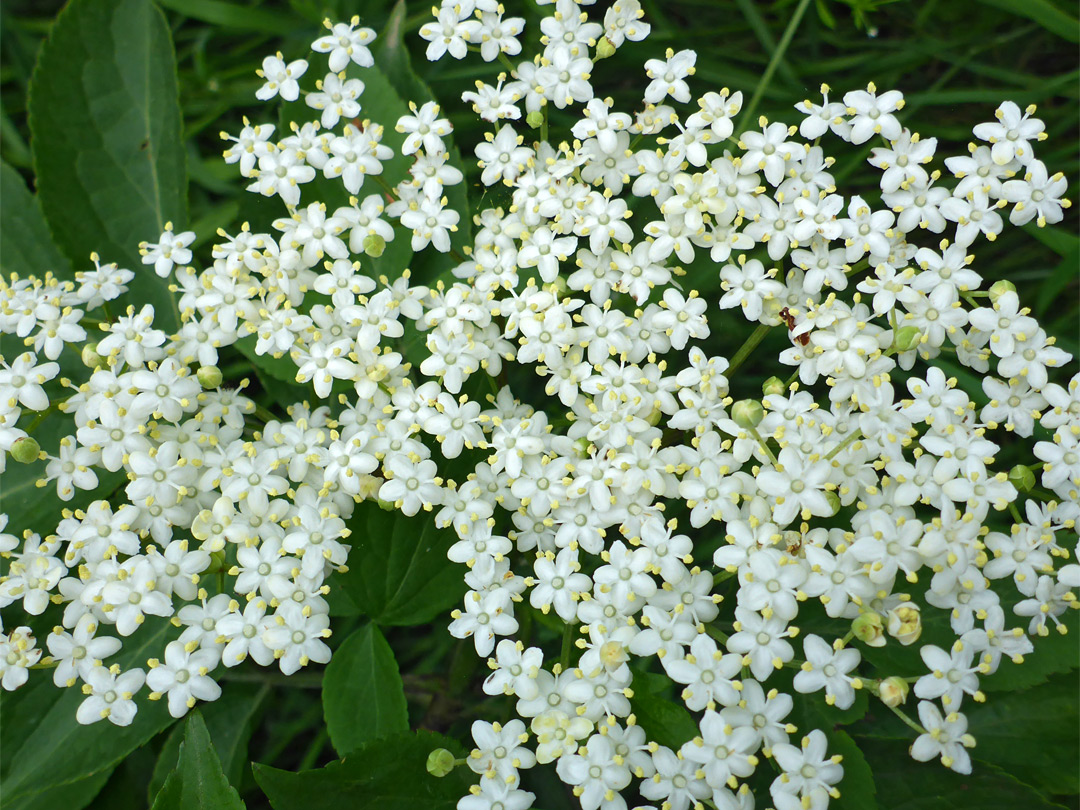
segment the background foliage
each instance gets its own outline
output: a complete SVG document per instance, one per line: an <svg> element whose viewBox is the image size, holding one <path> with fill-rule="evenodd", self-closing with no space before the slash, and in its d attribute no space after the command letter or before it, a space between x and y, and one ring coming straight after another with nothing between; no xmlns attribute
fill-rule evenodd
<svg viewBox="0 0 1080 810"><path fill-rule="evenodd" d="M356 14L383 34L365 102L372 117L390 123L404 110L403 100L436 97L452 117L457 145L475 144L485 130L460 100L460 91L494 70L480 61L427 63L414 32L430 15L429 0L399 4L393 17L391 0L293 0L278 2L191 0L78 0L58 17L60 3L6 0L0 8L0 145L3 210L0 226L0 271L72 274L92 251L135 267L137 242L157 235L166 219L195 230L204 249L221 225L264 221L278 209L250 193L220 158L219 130L238 131L245 113L258 118L255 69L268 52L303 57L326 16L342 20ZM445 614L462 593L460 573L444 560L450 538L419 518L408 520L365 504L356 511L351 571L333 592L334 661L289 678L245 666L223 674L223 697L175 723L160 705L143 707L131 728L74 725L78 693L61 694L44 676L0 700L0 788L6 808L304 808L451 808L472 779L460 769L441 781L424 774L426 752L443 745L461 756L471 720L512 717L510 702L485 697L478 688L486 672L470 645L446 634ZM906 91L905 124L960 149L1002 99L1037 104L1050 136L1039 157L1070 178L1070 199L1077 200L1077 42L1080 36L1073 3L1054 0L813 0L781 60L772 60L797 0L643 0L654 35L597 65L593 82L626 110L637 106L645 61L659 47L698 49L697 87L726 86L758 99L757 111L774 119L797 120L791 105L827 82L841 93L869 82ZM1033 808L1077 806L1078 629L1073 611L1071 635L1042 640L1023 668L1007 666L986 682L991 701L968 712L979 741L973 778L908 759L909 731L881 706L862 699L841 716L804 697L803 723L828 726L833 748L846 756L841 808ZM1008 277L1064 349L1078 355L1078 205L1056 229L1007 229L994 250L981 251L976 269L990 281ZM635 675L634 713L653 738L673 746L692 736L694 725L665 680L643 671ZM4 476L0 509L43 532L59 519L57 502ZM287 374L261 358L251 393L269 410L303 395ZM521 637L557 651L562 625L522 604ZM553 772L537 768L527 782L542 810L573 806ZM174 630L166 623L141 631L120 664L140 665ZM845 161L836 171L838 183L877 185L873 171L862 161ZM223 366L228 379L251 374L250 348L240 345ZM715 271L700 266L686 279L706 296L716 297ZM132 296L165 303L169 296L149 273ZM722 353L737 344L726 327L745 329L721 318L713 333ZM893 646L866 654L885 673L892 667ZM483 205L474 176L458 209ZM530 0L523 12L533 32L542 11ZM404 267L412 255L389 252L383 261ZM118 486L104 479L97 498ZM47 418L40 431L58 431Z"/></svg>

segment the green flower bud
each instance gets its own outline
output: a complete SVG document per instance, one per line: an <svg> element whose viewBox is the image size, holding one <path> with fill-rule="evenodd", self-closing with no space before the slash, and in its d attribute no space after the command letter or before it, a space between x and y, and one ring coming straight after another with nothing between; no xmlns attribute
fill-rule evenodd
<svg viewBox="0 0 1080 810"><path fill-rule="evenodd" d="M837 492L830 490L826 490L824 494L832 510L832 515L834 515L841 509L841 502Z"/></svg>
<svg viewBox="0 0 1080 810"><path fill-rule="evenodd" d="M33 462L39 459L41 452L40 444L32 436L25 436L16 440L12 445L9 452L13 459L19 463L28 464Z"/></svg>
<svg viewBox="0 0 1080 810"><path fill-rule="evenodd" d="M598 61L602 59L608 58L615 54L616 50L616 46L606 36L599 40L596 46L595 57L594 61Z"/></svg>
<svg viewBox="0 0 1080 810"><path fill-rule="evenodd" d="M1006 293L1016 293L1016 287L1012 282L1005 280L999 280L992 285L989 290L989 297L991 304L996 304L999 299Z"/></svg>
<svg viewBox="0 0 1080 810"><path fill-rule="evenodd" d="M903 352L909 351L916 348L920 343L923 335L920 329L914 326L905 326L896 331L894 339L894 345L897 350Z"/></svg>
<svg viewBox="0 0 1080 810"><path fill-rule="evenodd" d="M543 112L539 110L536 110L529 113L526 118L526 123L532 128L539 128L542 124L544 120L544 116Z"/></svg>
<svg viewBox="0 0 1080 810"><path fill-rule="evenodd" d="M859 615L852 623L852 631L857 639L872 647L883 647L886 643L884 621L878 613L872 612L866 612Z"/></svg>
<svg viewBox="0 0 1080 810"><path fill-rule="evenodd" d="M434 776L441 778L449 774L455 768L456 760L452 752L444 748L436 748L429 755L426 762L426 770Z"/></svg>
<svg viewBox="0 0 1080 810"><path fill-rule="evenodd" d="M659 424L663 415L659 408L654 408L645 420L652 426L655 426Z"/></svg>
<svg viewBox="0 0 1080 810"><path fill-rule="evenodd" d="M584 458L588 457L588 453L591 443L586 437L581 437L574 442L574 451L578 458L584 459Z"/></svg>
<svg viewBox="0 0 1080 810"><path fill-rule="evenodd" d="M377 499L377 503L380 509L384 511L391 512L395 511L395 507L393 503L385 500Z"/></svg>
<svg viewBox="0 0 1080 810"><path fill-rule="evenodd" d="M196 377L201 386L205 389L216 389L222 384L223 378L221 370L216 366L201 366L196 373Z"/></svg>
<svg viewBox="0 0 1080 810"><path fill-rule="evenodd" d="M378 258L382 256L386 247L386 240L378 234L370 234L363 239L362 246L365 254L372 258Z"/></svg>
<svg viewBox="0 0 1080 810"><path fill-rule="evenodd" d="M745 399L734 403L731 408L731 415L734 422L740 427L748 430L756 428L764 418L765 412L761 402L749 399Z"/></svg>
<svg viewBox="0 0 1080 810"><path fill-rule="evenodd" d="M773 376L765 381L762 386L763 396L780 396L785 394L787 389L783 381L779 377Z"/></svg>
<svg viewBox="0 0 1080 810"><path fill-rule="evenodd" d="M88 368L95 369L103 367L106 365L105 359L97 353L97 343L91 344L87 343L83 348L81 352L81 360Z"/></svg>
<svg viewBox="0 0 1080 810"><path fill-rule="evenodd" d="M909 685L904 679L897 676L893 676L883 680L878 687L878 695L886 706L895 708L901 705L905 702L910 689Z"/></svg>
<svg viewBox="0 0 1080 810"><path fill-rule="evenodd" d="M1035 485L1036 479L1033 471L1027 466L1018 464L1011 469L1008 474L1008 480L1019 492L1030 492Z"/></svg>

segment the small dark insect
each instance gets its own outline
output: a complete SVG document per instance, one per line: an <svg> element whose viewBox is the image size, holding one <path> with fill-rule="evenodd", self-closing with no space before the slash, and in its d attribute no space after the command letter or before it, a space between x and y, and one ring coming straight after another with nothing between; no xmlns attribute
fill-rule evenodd
<svg viewBox="0 0 1080 810"><path fill-rule="evenodd" d="M789 331L794 331L796 325L796 321L794 316L786 306L777 314L787 325ZM804 333L793 337L801 345L806 347L809 343L809 335Z"/></svg>

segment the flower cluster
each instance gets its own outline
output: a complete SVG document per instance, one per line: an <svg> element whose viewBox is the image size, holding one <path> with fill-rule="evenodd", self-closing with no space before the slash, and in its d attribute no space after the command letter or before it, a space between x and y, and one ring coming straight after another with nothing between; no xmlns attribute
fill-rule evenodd
<svg viewBox="0 0 1080 810"><path fill-rule="evenodd" d="M822 730L793 725L793 693L823 692L826 703L848 709L862 689L900 713L910 690L918 701L912 757L970 772L965 708L1004 659L1019 662L1077 600L1076 521L1080 513L1080 375L1058 379L1069 361L1004 281L985 287L970 250L1006 225L1061 221L1065 183L1034 156L1045 129L1029 110L1005 101L965 154L938 160L937 143L903 127L903 94L870 87L796 105L799 123L738 121L743 95L723 89L694 97L694 51L646 61L637 109L622 111L592 88L593 62L650 33L637 0L617 0L597 23L572 0L559 0L541 24L540 52L516 63L524 23L492 0L445 0L421 31L429 59L478 53L510 70L462 96L494 130L475 149L481 183L505 194L506 205L482 210L461 253L451 242L461 220L444 191L464 180L446 141L453 128L430 100L392 122L361 118L374 33L353 19L313 43L330 67L311 92L299 88L309 62L266 58L258 98L303 99L318 120L244 126L224 154L259 194L280 198L287 212L263 231L222 232L207 267L193 268L192 233L163 232L142 261L171 282L182 326L168 335L150 304L109 315L134 272L98 262L73 283L32 277L2 282L0 329L28 346L0 369L0 446L21 462L40 454L22 413L46 412L65 346L79 347L90 373L55 403L75 426L49 454L44 480L65 501L115 472L128 479L114 494L64 516L52 534L0 535L10 565L0 584L0 602L39 616L52 601L65 606L44 658L27 626L0 637L3 688L21 686L29 668L51 663L57 686L83 685L79 722L130 723L143 685L176 716L220 694L214 673L249 658L287 673L330 659L327 592L350 554L348 523L359 501L376 499L410 516L426 509L459 540L448 551L470 588L448 629L490 661L485 693L515 696L517 716L504 724L476 721L469 767L481 777L460 810L530 807L520 771L550 762L587 810L623 810L628 787L658 808L753 808L747 781L766 757L776 764L770 799L777 810L826 807L844 773ZM698 734L676 749L655 743L635 721L632 662L655 658L697 720ZM286 364L312 397L275 417L223 382L218 351L253 336L256 360ZM424 286L399 266L373 278L360 263L398 239L454 257L453 273ZM839 194L822 136L870 144L881 187ZM106 665L149 617L167 617L182 630L144 670ZM760 398L732 401L731 386L755 346L773 328L790 344L772 364ZM873 647L916 644L934 612L952 643L921 646L913 672L883 672L863 657ZM758 328L742 347L711 357L697 343L710 338L710 306L737 310ZM568 627L562 655L514 640L523 601ZM995 461L1008 433L1031 441L1039 463L1003 471ZM305 187L320 174L352 195L338 208L310 198ZM538 401L524 401L509 388L509 372L532 368ZM552 107L576 116L567 140L546 136ZM412 157L408 175L392 186L381 175L396 153ZM979 372L984 392L965 391L949 370L959 365ZM682 277L723 293L714 301L680 283ZM388 126L405 136L397 152L383 140ZM445 473L450 459L470 471L456 482ZM479 377L495 387L485 400L469 382Z"/></svg>

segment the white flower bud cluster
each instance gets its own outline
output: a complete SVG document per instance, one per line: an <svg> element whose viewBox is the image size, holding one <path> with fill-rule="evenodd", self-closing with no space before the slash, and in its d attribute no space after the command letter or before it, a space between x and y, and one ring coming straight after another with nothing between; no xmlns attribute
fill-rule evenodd
<svg viewBox="0 0 1080 810"><path fill-rule="evenodd" d="M442 192L464 178L447 160L450 125L431 101L395 122L362 120L364 79L374 33L352 21L313 43L331 70L306 94L297 83L309 64L268 56L260 98L303 98L321 119L298 123L278 142L273 124L246 125L224 154L260 194L280 197L287 212L266 231L221 232L208 267L193 269L189 234L164 233L143 260L173 282L183 326L171 336L156 327L152 305L99 322L106 336L83 351L94 371L59 406L76 423L46 467L61 499L99 485L94 468L127 474L124 490L65 516L52 535L0 536L10 567L0 584L0 602L39 615L51 601L64 605L63 622L47 640L57 685L84 684L80 722L130 723L143 682L176 716L220 694L214 672L249 658L287 673L329 659L328 577L348 562L348 522L358 501L377 498L412 516L425 509L458 537L448 558L464 565L468 593L448 629L491 660L486 693L516 695L518 717L502 725L477 721L469 766L482 777L460 810L530 807L519 771L552 761L585 810L623 810L628 785L659 807L753 808L747 781L765 756L777 764L770 798L777 809L826 807L844 773L820 729L794 738L793 697L769 683L793 668L793 689L847 709L865 688L896 709L911 690L919 701L913 757L970 772L965 701L984 699L979 678L1023 657L1077 599L1076 520L1080 513L1080 374L1063 386L1052 379L1069 361L1006 284L984 290L970 247L1001 232L1003 206L1014 224L1059 222L1066 182L1034 157L1044 126L1008 101L973 133L983 144L943 161L952 185L932 166L938 143L903 128L903 95L869 88L798 105L802 125L736 122L742 94L707 91L690 111L696 54L686 50L645 63L642 104L631 114L593 93L592 62L649 34L637 0L617 0L596 23L573 0L558 0L542 23L541 52L514 64L524 23L492 0L445 0L421 31L430 59L478 52L513 69L463 97L494 130L475 150L484 186L506 186L510 205L478 212L474 239L449 278L418 286L403 267L372 279L358 260L411 233L411 249L448 252L460 218ZM76 284L32 278L2 282L0 328L29 346L0 370L0 446L7 451L28 434L19 416L51 407L44 391L65 345L87 342L86 313L121 295L133 273L96 263ZM284 420L259 412L240 389L221 388L217 351L253 335L257 355L289 361L317 404L295 403ZM698 735L676 750L652 742L634 720L631 659L655 657L698 720ZM694 260L718 273L721 309L739 309L758 329L744 347L711 357L691 342L710 337L707 299L677 282ZM784 331L791 345L760 376L793 371L788 385L773 377L762 400L732 403L730 381L768 329ZM877 142L869 162L881 170L881 188L839 194L820 137L831 132L842 143ZM146 672L103 665L150 615L168 617L183 630ZM913 673L876 672L855 646L914 645L934 610L956 637L948 649L926 644ZM523 600L567 626L561 660L514 640ZM999 428L1036 441L1040 490L997 468ZM2 687L17 688L42 655L23 626L0 638ZM414 165L396 188L379 181L394 152L381 137L394 124ZM989 403L980 410L936 360L946 357L979 373ZM506 384L510 364L535 370L549 399L523 403ZM305 192L317 173L344 184L351 202L334 210ZM569 141L547 137L548 110L581 107ZM836 628L798 640L798 620L816 607ZM472 471L458 483L440 473L459 457ZM481 403L468 381L488 377L495 392ZM202 583L219 571L229 585L211 597Z"/></svg>

